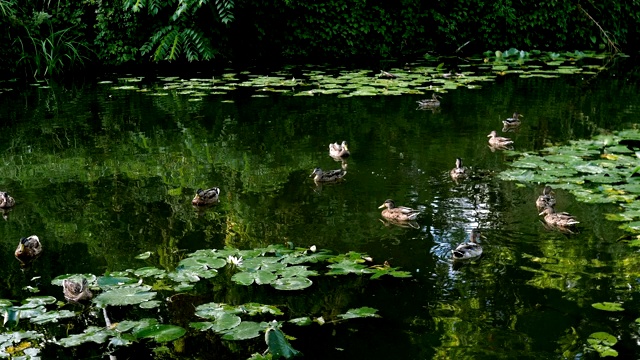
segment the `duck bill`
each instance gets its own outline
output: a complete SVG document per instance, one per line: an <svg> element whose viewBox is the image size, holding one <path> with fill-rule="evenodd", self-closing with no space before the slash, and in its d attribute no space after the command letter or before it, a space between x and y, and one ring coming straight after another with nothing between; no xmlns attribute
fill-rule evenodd
<svg viewBox="0 0 640 360"><path fill-rule="evenodd" d="M382 208L383 208L387 205L383 204L378 207L379 209Z"/></svg>

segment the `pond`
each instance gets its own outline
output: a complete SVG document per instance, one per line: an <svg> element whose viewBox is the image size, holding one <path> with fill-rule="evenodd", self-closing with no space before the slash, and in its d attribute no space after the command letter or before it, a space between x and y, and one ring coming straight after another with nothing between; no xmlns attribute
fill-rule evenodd
<svg viewBox="0 0 640 360"><path fill-rule="evenodd" d="M62 274L114 274L147 266L172 271L189 254L201 249L254 249L276 244L341 254L353 251L367 255L365 266L389 266L410 272L411 278L385 276L375 279L354 275L317 277L307 290L280 291L256 284L245 286L230 281L231 267L183 294L160 290L159 300L168 301L159 308L109 307L112 322L153 317L188 329L185 337L162 345L146 339L136 346L118 348L113 354L125 358L209 358L244 359L267 348L263 338L229 341L210 331L199 332L190 327L197 305L213 302L237 305L253 302L275 305L287 316L264 316L264 321L321 316L327 323L307 326L282 325L293 347L310 359L542 358L599 358L587 340L595 332L614 334L619 358L639 358L637 295L640 256L619 238L625 234L603 214L617 211L614 205L584 205L562 190L556 189L557 208L575 215L581 224L573 235L546 230L534 204L545 184L522 185L498 179L497 173L509 168L510 153L490 150L487 135L493 130L514 140L516 151L535 150L608 131L636 126L640 115L638 82L612 70L593 75L565 74L556 78L527 78L506 74L480 86L443 92L439 108L417 109L416 101L430 97L432 89L415 95L339 97L331 94L310 96L268 95L242 88L198 97L171 88L167 79L134 78L134 82L114 77L76 87L33 86L0 94L0 117L3 133L0 190L9 192L18 203L0 224L2 258L0 298L17 301L32 296L52 296L63 302L61 287L50 282ZM59 302L55 304L78 315L47 326L57 338L82 333L89 326L105 326L97 309ZM378 208L387 198L422 211L413 227L404 227L383 221ZM475 229L481 229L482 258L465 264L451 263L451 251ZM69 348L47 343L40 355L46 358L104 356L109 347L92 343ZM13 253L19 239L37 233L44 253L28 267L21 268ZM197 188L220 187L220 203L201 210L190 205ZM317 185L309 176L315 167L347 170L342 182ZM333 323L337 315L362 306L376 309L380 318L355 319ZM347 141L352 154L342 164L328 156L328 143ZM471 178L454 182L449 175L457 157L474 172ZM524 114L517 132L502 133L502 121L516 111ZM591 305L603 302L622 303L622 312L602 311ZM156 290L169 283L169 279L144 280ZM20 329L35 328L24 319ZM309 92L301 86L292 93ZM377 70L366 74L375 79Z"/></svg>

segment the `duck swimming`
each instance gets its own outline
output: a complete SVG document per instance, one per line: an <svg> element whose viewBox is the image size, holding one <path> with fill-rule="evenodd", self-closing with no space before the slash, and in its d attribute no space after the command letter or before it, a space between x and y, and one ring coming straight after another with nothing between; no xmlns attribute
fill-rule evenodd
<svg viewBox="0 0 640 360"><path fill-rule="evenodd" d="M15 204L15 200L6 192L4 192L0 191L0 208L6 209L7 208L13 207Z"/></svg>
<svg viewBox="0 0 640 360"><path fill-rule="evenodd" d="M554 207L547 207L538 215L545 215L544 220L547 225L555 227L565 228L574 226L580 222L572 215L566 212L556 212Z"/></svg>
<svg viewBox="0 0 640 360"><path fill-rule="evenodd" d="M514 112L512 118L506 118L508 119L502 121L505 128L513 127L521 126L521 122L520 118L522 115L517 112Z"/></svg>
<svg viewBox="0 0 640 360"><path fill-rule="evenodd" d="M450 171L450 175L454 180L463 179L467 177L468 176L468 172L467 168L462 165L462 161L460 158L456 158L456 167L454 168Z"/></svg>
<svg viewBox="0 0 640 360"><path fill-rule="evenodd" d="M418 107L419 108L428 108L439 107L440 105L440 101L441 97L435 93L433 93L431 99L425 99L417 101Z"/></svg>
<svg viewBox="0 0 640 360"><path fill-rule="evenodd" d="M63 288L63 293L66 300L70 302L79 302L83 300L90 300L93 296L93 295L88 286L88 282L86 278L83 278L81 282L77 282L73 280L67 279L63 280L62 284Z"/></svg>
<svg viewBox="0 0 640 360"><path fill-rule="evenodd" d="M309 177L313 177L315 182L331 182L340 180L346 175L347 171L343 169L324 171L320 168L315 168Z"/></svg>
<svg viewBox="0 0 640 360"><path fill-rule="evenodd" d="M329 152L331 157L336 158L345 158L350 156L350 154L347 143L346 141L342 141L341 145L337 143L329 144Z"/></svg>
<svg viewBox="0 0 640 360"><path fill-rule="evenodd" d="M420 211L408 207L402 206L396 206L394 200L388 199L378 208L382 208L387 207L380 213L383 217L390 220L401 221L412 221L416 219L420 213Z"/></svg>
<svg viewBox="0 0 640 360"><path fill-rule="evenodd" d="M467 260L477 258L481 256L483 251L482 246L477 243L477 240L480 235L480 233L477 229L473 229L471 233L470 240L469 242L462 243L456 247L456 249L452 251L452 256L454 260Z"/></svg>
<svg viewBox="0 0 640 360"><path fill-rule="evenodd" d="M553 191L551 187L549 186L545 186L542 195L539 196L536 201L536 205L539 212L543 210L548 207L554 207L556 203L556 199L553 196Z"/></svg>
<svg viewBox="0 0 640 360"><path fill-rule="evenodd" d="M42 250L41 242L36 234L31 236L21 238L19 243L14 253L15 257L24 265L28 264L34 260L41 254Z"/></svg>
<svg viewBox="0 0 640 360"><path fill-rule="evenodd" d="M488 135L489 139L488 141L490 146L497 149L506 149L511 147L514 141L509 138L497 136L497 134L495 130Z"/></svg>
<svg viewBox="0 0 640 360"><path fill-rule="evenodd" d="M204 190L200 189L196 190L196 194L192 201L192 205L200 206L212 204L218 202L219 199L220 189L215 187Z"/></svg>

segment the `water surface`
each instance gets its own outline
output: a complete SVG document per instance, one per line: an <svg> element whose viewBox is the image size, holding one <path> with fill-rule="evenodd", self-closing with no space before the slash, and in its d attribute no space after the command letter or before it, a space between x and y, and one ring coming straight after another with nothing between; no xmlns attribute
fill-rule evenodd
<svg viewBox="0 0 640 360"><path fill-rule="evenodd" d="M253 98L250 92L236 92L195 102L178 93L161 97L133 91L113 90L109 84L86 85L79 88L30 88L0 96L0 118L3 133L0 187L14 196L18 204L0 226L2 298L19 299L29 296L24 286L37 284L42 294L62 298L59 287L49 286L51 278L64 273L103 273L150 265L172 270L187 251L228 246L244 249L285 243L331 249L337 253L355 250L413 273L413 278L366 281L353 276L318 282L306 296L255 292L248 288L214 291L169 308L172 323L188 326L194 305L207 301L286 303L293 318L311 310L327 318L360 305L378 308L382 319L365 319L321 327L284 329L298 339L291 343L310 359L341 358L406 359L447 358L461 359L598 357L584 350L588 335L601 330L618 336L620 357L636 357L638 258L625 243L615 241L622 235L616 223L604 221L604 213L617 211L613 205L582 205L559 189L557 208L573 213L581 222L580 232L571 236L544 229L534 204L544 184L523 186L499 180L495 174L507 167L508 155L488 148L486 135L492 130L514 139L516 150L532 150L634 125L639 115L637 84L615 76L592 77L569 76L556 79L522 79L507 76L476 90L460 89L444 94L441 107L434 111L417 110L415 101L428 96L338 98L333 96ZM194 333L187 338L185 350L173 350L176 356L205 357L213 350L223 358L245 358L252 352L265 350L261 339L228 344ZM342 165L328 156L328 143L348 140L353 155L346 160L347 175L342 183L316 186L309 176L313 168L336 169ZM382 223L378 207L388 198L423 211L416 229ZM472 228L482 229L485 254L476 263L455 266L449 261L451 249L467 239ZM37 233L46 251L30 268L22 271L12 255L19 238ZM199 212L189 204L197 188L221 187L221 204ZM458 156L479 176L455 183L448 175ZM518 132L503 134L501 121L516 111L525 115ZM612 314L594 309L590 304L602 301L623 301L625 312ZM136 260L134 256L147 250L155 254L147 261ZM140 84L140 89L157 86L152 82Z"/></svg>

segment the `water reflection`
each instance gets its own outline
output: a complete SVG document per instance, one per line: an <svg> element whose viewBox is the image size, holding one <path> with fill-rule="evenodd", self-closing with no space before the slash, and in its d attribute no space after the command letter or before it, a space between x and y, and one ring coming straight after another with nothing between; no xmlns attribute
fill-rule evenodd
<svg viewBox="0 0 640 360"><path fill-rule="evenodd" d="M640 260L621 242L615 224L604 221L602 214L616 209L578 204L559 191L558 203L583 221L584 227L572 236L545 231L534 206L541 189L502 182L495 176L509 160L508 153L487 148L487 134L516 108L526 112L528 118L510 136L518 150L530 150L633 122L639 111L625 101L637 97L637 89L612 80L590 90L590 96L567 80L505 79L477 90L455 90L434 111L415 111L415 97L352 98L310 97L235 98L235 103L221 103L218 96L195 103L177 94L156 98L139 93L124 93L100 87L69 94L36 90L46 101L22 107L17 99L2 98L2 117L16 119L5 127L2 185L19 203L1 225L5 262L15 264L11 251L24 233L41 233L47 251L24 277L17 266L2 268L2 297L20 299L32 275L42 276L43 293L52 277L64 273L101 273L152 264L164 268L173 268L188 250L234 246L243 249L290 242L297 246L369 253L377 264L389 263L414 273L411 281L371 281L344 279L336 288L324 283L299 308L317 306L325 317L362 304L379 308L388 329L382 337L376 326L354 324L355 332L347 331L344 355L325 349L309 352L317 346L301 337L297 344L310 358L352 358L357 347L359 357L425 358L438 356L468 358L501 356L549 358L559 353L580 354L582 341L573 342L571 328L581 334L610 328L628 335L631 321L592 312L591 302L617 300L635 303L631 291L638 287L634 270ZM483 230L483 256L475 262L453 266L450 252L476 228ZM421 211L417 221L382 220L377 206L388 197ZM194 210L190 203L197 189L207 184L221 187L219 205ZM308 176L315 167L349 172L340 184L314 184ZM327 142L349 138L351 156L346 160L327 157ZM450 172L456 158L463 158L471 173L466 180L452 181ZM252 289L240 288L215 296L240 303L255 296ZM145 265L133 256L148 250L155 254ZM323 337L323 328L313 335Z"/></svg>

